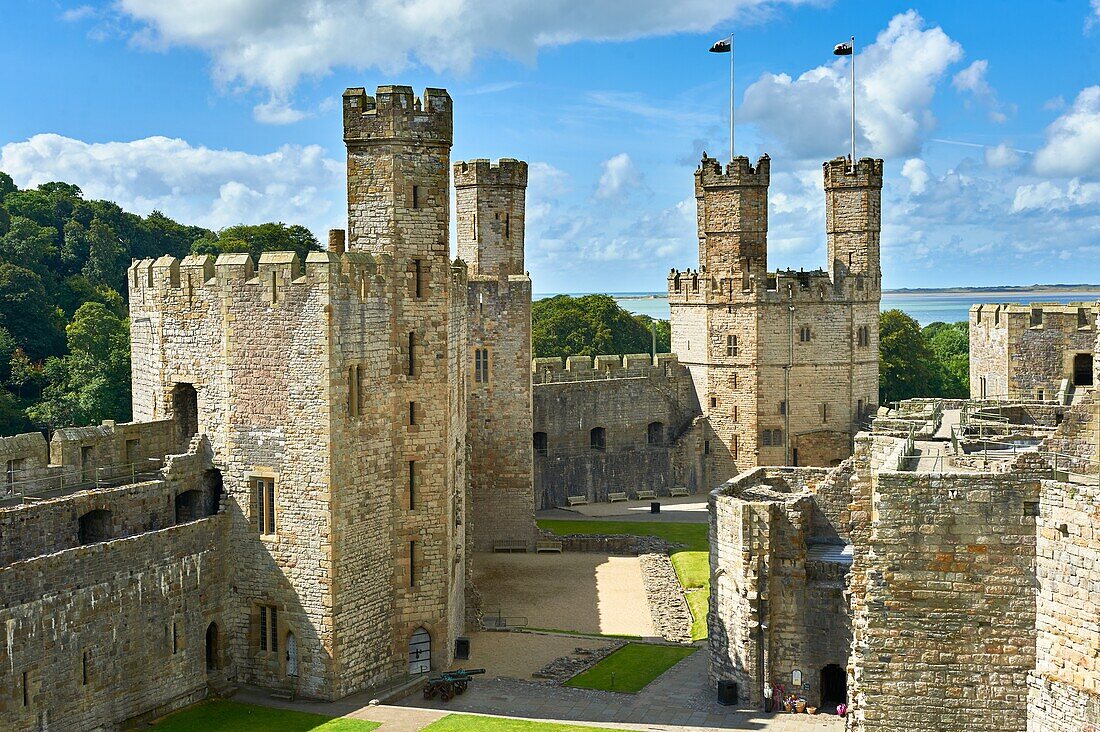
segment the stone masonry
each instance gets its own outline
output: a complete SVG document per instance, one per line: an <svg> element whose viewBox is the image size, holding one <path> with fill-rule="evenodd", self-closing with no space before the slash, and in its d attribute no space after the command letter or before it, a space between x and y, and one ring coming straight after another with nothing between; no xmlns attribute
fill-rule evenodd
<svg viewBox="0 0 1100 732"><path fill-rule="evenodd" d="M878 404L878 315L881 286L879 245L882 160L862 159L853 167L840 157L824 164L829 271L767 271L767 191L770 180L770 159L765 155L754 166L743 156L724 167L705 155L696 174L699 234L699 270L671 271L668 280L674 353L689 370L705 422L703 483L712 487L755 465L836 465L851 453L853 436Z"/></svg>

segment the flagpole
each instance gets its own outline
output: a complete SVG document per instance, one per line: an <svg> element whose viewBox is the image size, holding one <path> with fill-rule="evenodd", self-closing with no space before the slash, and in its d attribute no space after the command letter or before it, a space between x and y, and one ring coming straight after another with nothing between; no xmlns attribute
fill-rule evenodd
<svg viewBox="0 0 1100 732"><path fill-rule="evenodd" d="M731 31L730 40L731 72L731 90L730 113L731 114L730 129L731 164L735 156L734 139L734 119L735 97L734 75L735 63L734 59L735 55L734 46L734 35Z"/></svg>
<svg viewBox="0 0 1100 732"><path fill-rule="evenodd" d="M852 157L851 163L853 172L856 170L856 83L855 70L856 60L855 37L851 35L852 53L851 71L852 115L851 137Z"/></svg>

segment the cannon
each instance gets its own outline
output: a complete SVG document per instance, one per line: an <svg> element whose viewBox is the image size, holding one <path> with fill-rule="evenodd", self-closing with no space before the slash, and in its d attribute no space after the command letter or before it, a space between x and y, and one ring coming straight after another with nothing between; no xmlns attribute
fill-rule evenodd
<svg viewBox="0 0 1100 732"><path fill-rule="evenodd" d="M423 689L424 699L429 700L439 696L442 702L446 702L465 691L472 676L486 673L486 669L459 669L429 676Z"/></svg>

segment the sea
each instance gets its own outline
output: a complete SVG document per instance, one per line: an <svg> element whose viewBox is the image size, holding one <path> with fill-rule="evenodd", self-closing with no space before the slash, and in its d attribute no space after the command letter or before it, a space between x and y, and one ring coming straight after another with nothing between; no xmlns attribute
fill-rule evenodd
<svg viewBox="0 0 1100 732"><path fill-rule="evenodd" d="M1100 299L1100 287L1088 290L1071 290L1061 291L1053 289L1032 290L990 291L975 290L962 292L955 290L935 290L884 292L881 301L881 310L900 309L918 321L922 326L934 322L956 322L967 321L969 309L973 304L1010 302L1017 303L1049 303L1094 302ZM653 318L667 320L670 316L667 294L650 292L609 293L625 309L634 313L648 315ZM554 293L536 294L533 299L551 297ZM569 293L576 295L585 293Z"/></svg>

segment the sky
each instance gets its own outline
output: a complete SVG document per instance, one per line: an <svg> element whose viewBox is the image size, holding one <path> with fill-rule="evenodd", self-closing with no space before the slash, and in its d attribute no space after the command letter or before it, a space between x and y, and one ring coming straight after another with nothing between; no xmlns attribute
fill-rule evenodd
<svg viewBox="0 0 1100 732"><path fill-rule="evenodd" d="M717 38L735 33L736 154L772 157L769 209L769 268L818 268L826 265L821 163L850 149L850 59L832 55L834 44L856 36L857 153L885 159L882 236L884 288L1100 282L1100 0L987 1L793 0L311 0L122 0L98 4L49 0L0 0L0 165L22 188L60 179L140 214L157 209L180 221L214 228L273 220L307 225L320 239L347 220L339 96L346 87L396 83L447 88L454 100L455 136L452 159L515 157L530 162L526 254L536 293L664 291L668 270L698 266L693 173L703 153L729 160L729 56L706 52Z"/></svg>

